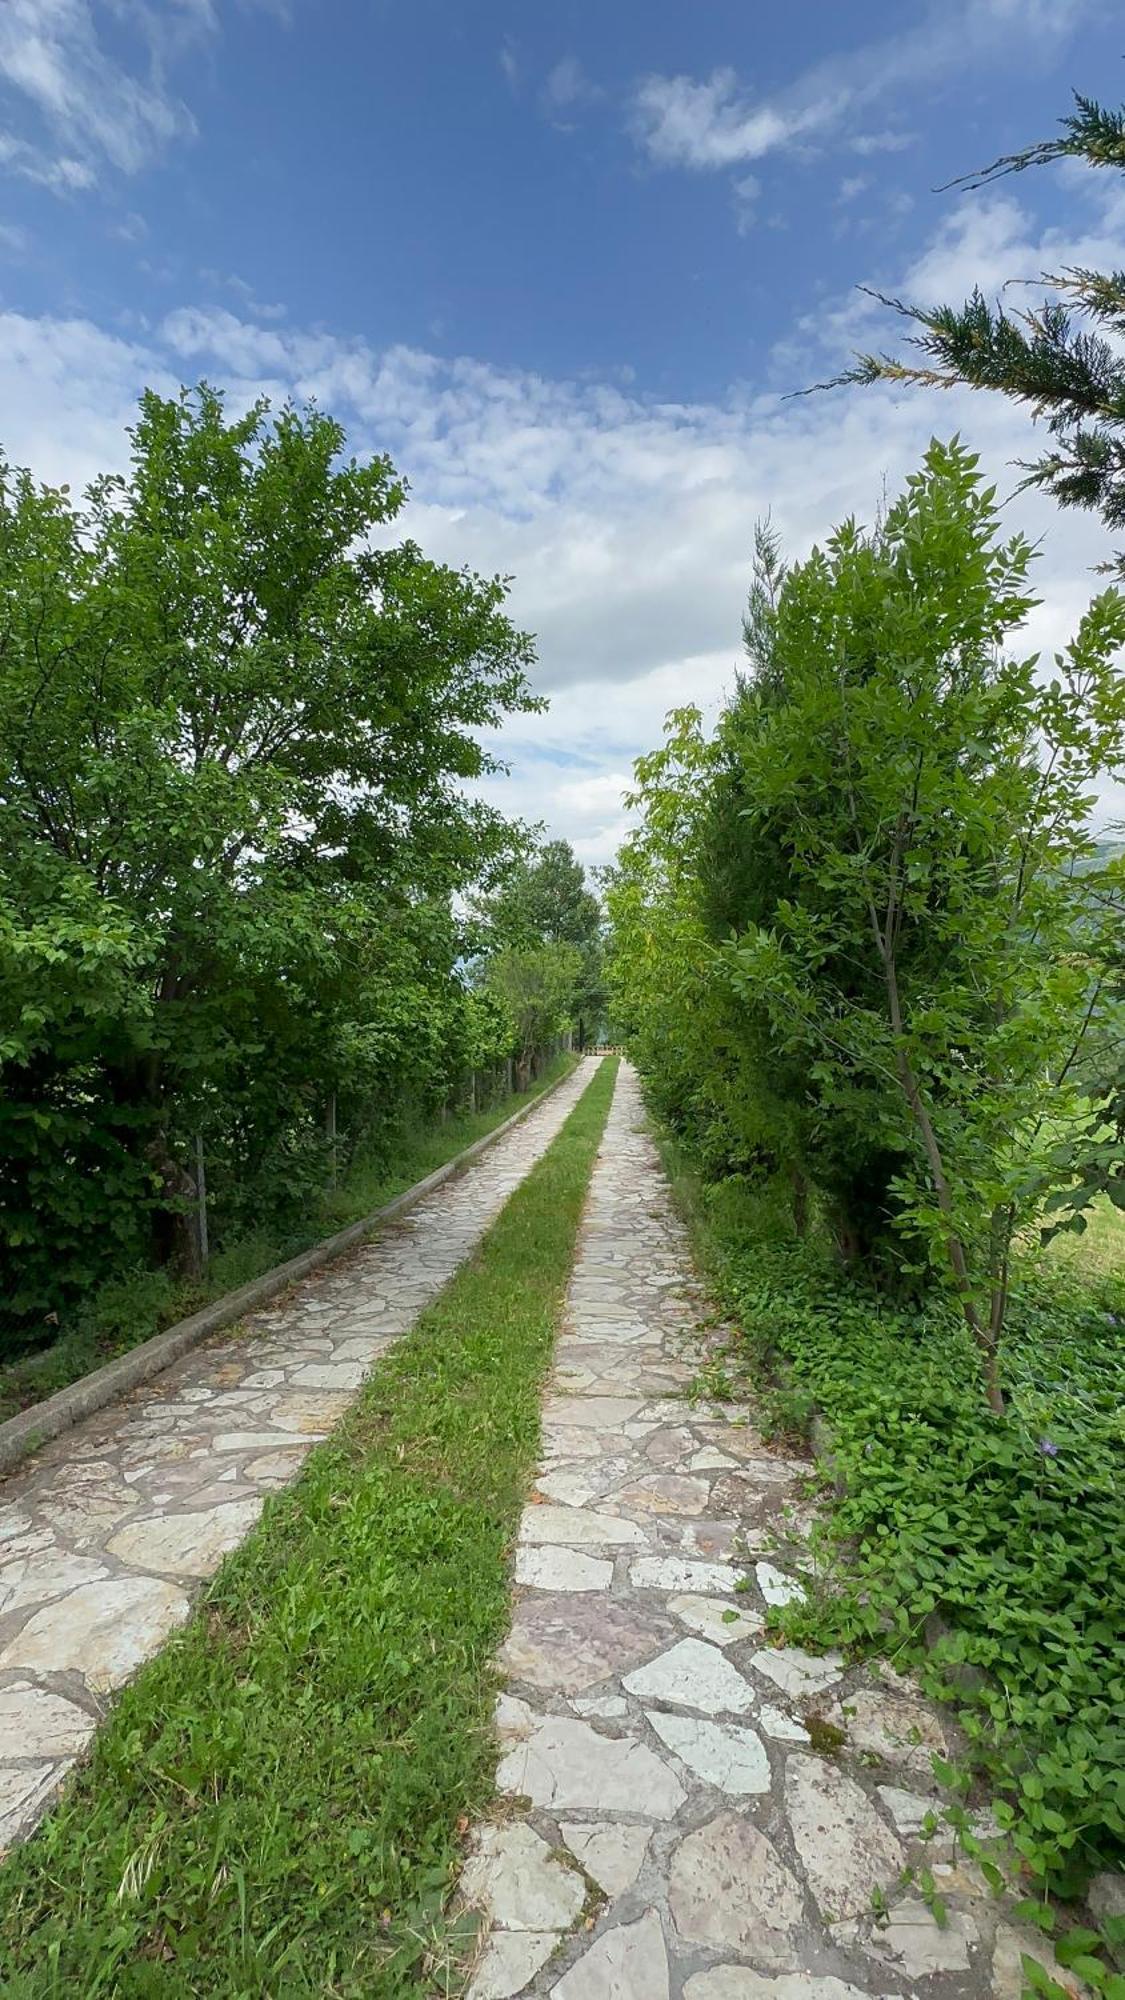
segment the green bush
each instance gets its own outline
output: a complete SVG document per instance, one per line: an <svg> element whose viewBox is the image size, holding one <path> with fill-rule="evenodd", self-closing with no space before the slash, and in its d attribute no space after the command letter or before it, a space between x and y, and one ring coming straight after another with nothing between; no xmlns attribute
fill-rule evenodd
<svg viewBox="0 0 1125 2000"><path fill-rule="evenodd" d="M1073 1889L1093 1866L1120 1866L1125 1854L1125 1353L1125 1283L1119 1278L1085 1290L1064 1275L1030 1264L1017 1275L1005 1364L1008 1419L998 1419L981 1404L974 1346L952 1302L938 1298L909 1311L894 1309L811 1246L741 1241L729 1207L714 1234L723 1302L738 1317L745 1360L785 1384L784 1416L815 1405L830 1425L833 1461L847 1491L831 1513L829 1589L783 1615L795 1640L873 1650L920 1669L926 1688L956 1703L969 1738L971 1761L1000 1797L999 1813L1026 1865L1060 1889Z"/></svg>

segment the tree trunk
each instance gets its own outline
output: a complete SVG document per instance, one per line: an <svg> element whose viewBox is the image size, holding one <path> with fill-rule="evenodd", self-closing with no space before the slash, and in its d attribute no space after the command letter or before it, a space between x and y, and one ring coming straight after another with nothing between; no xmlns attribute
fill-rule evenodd
<svg viewBox="0 0 1125 2000"><path fill-rule="evenodd" d="M198 1189L194 1178L172 1153L166 1131L159 1130L148 1146L149 1157L161 1180L164 1202L154 1219L157 1248L163 1262L169 1263L186 1278L195 1282L203 1276L200 1240L197 1221Z"/></svg>

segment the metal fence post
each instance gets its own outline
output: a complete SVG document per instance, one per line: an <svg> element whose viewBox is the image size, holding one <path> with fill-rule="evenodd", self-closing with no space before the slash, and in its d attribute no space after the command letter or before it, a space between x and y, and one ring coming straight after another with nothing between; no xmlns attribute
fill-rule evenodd
<svg viewBox="0 0 1125 2000"><path fill-rule="evenodd" d="M337 1100L336 1093L333 1089L329 1097L326 1116L326 1135L329 1152L329 1185L334 1190L337 1185Z"/></svg>

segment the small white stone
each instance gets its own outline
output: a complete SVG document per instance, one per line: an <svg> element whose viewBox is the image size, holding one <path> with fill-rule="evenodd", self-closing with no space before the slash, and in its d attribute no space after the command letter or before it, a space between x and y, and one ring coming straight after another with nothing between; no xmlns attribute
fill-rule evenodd
<svg viewBox="0 0 1125 2000"><path fill-rule="evenodd" d="M697 1639L685 1639L624 1678L623 1684L627 1691L645 1700L663 1700L711 1714L744 1712L754 1705L753 1690L719 1650Z"/></svg>
<svg viewBox="0 0 1125 2000"><path fill-rule="evenodd" d="M794 1699L821 1692L842 1678L845 1662L838 1652L829 1652L822 1656L814 1656L797 1647L775 1649L762 1649L752 1656L751 1666Z"/></svg>
<svg viewBox="0 0 1125 2000"><path fill-rule="evenodd" d="M526 1508L521 1522L520 1539L525 1545L604 1546L643 1544L643 1532L634 1522L586 1510L548 1504Z"/></svg>
<svg viewBox="0 0 1125 2000"><path fill-rule="evenodd" d="M639 1873L651 1835L651 1827L621 1824L587 1826L564 1821L559 1826L564 1840L589 1876L611 1897L618 1897L631 1887Z"/></svg>
<svg viewBox="0 0 1125 2000"><path fill-rule="evenodd" d="M465 1904L482 1911L492 1924L502 1929L539 1932L568 1929L583 1907L586 1892L580 1875L553 1856L548 1844L523 1823L483 1827L478 1835L476 1849L464 1866L459 1887Z"/></svg>
<svg viewBox="0 0 1125 2000"><path fill-rule="evenodd" d="M804 1743L812 1742L808 1732L800 1722L775 1706L764 1703L758 1711L757 1720L768 1735L778 1740Z"/></svg>
<svg viewBox="0 0 1125 2000"><path fill-rule="evenodd" d="M625 1718L630 1713L628 1703L621 1696L607 1695L577 1697L572 1700L571 1705L575 1712L585 1717L593 1717L616 1720Z"/></svg>
<svg viewBox="0 0 1125 2000"><path fill-rule="evenodd" d="M708 1446L702 1448L693 1455L689 1461L689 1470L695 1472L731 1469L737 1467L738 1461L716 1447Z"/></svg>
<svg viewBox="0 0 1125 2000"><path fill-rule="evenodd" d="M577 1963L550 1989L557 2000L668 2000L669 1987L668 1961L659 1914L650 1908L637 1922L604 1932Z"/></svg>
<svg viewBox="0 0 1125 2000"><path fill-rule="evenodd" d="M801 1585L767 1562L761 1561L755 1565L755 1572L759 1588L766 1603L772 1606L781 1607L803 1597L804 1593Z"/></svg>
<svg viewBox="0 0 1125 2000"><path fill-rule="evenodd" d="M612 1563L566 1546L523 1547L516 1553L515 1580L521 1586L549 1591L574 1592L608 1591L614 1571Z"/></svg>
<svg viewBox="0 0 1125 2000"><path fill-rule="evenodd" d="M750 1728L653 1711L647 1714L648 1721L666 1746L707 1783L732 1796L746 1796L769 1792L771 1780L768 1757L759 1737Z"/></svg>

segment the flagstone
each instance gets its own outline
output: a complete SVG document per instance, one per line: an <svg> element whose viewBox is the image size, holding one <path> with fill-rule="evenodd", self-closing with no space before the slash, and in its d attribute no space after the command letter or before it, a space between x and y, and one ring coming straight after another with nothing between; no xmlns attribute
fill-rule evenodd
<svg viewBox="0 0 1125 2000"><path fill-rule="evenodd" d="M843 1705L843 1718L850 1743L860 1750L923 1776L930 1776L933 1755L946 1756L947 1750L946 1737L939 1718L923 1703L872 1690L861 1690L848 1696Z"/></svg>
<svg viewBox="0 0 1125 2000"><path fill-rule="evenodd" d="M526 1544L553 1544L602 1546L639 1544L645 1540L642 1531L636 1524L621 1518L585 1509L565 1507L549 1503L527 1509L520 1530L520 1540Z"/></svg>
<svg viewBox="0 0 1125 2000"><path fill-rule="evenodd" d="M768 1562L760 1561L755 1566L755 1576L762 1596L767 1604L774 1607L782 1607L804 1596L802 1585Z"/></svg>
<svg viewBox="0 0 1125 2000"><path fill-rule="evenodd" d="M684 1801L684 1790L673 1772L648 1746L633 1736L607 1737L585 1722L551 1716L537 1719L526 1740L512 1748L499 1766L496 1779L498 1791L530 1797L534 1805L562 1810L594 1810L629 1813L655 1820L672 1819Z"/></svg>
<svg viewBox="0 0 1125 2000"><path fill-rule="evenodd" d="M677 1930L686 1941L739 1951L768 1965L790 1969L796 1966L796 1938L802 1915L803 1899L799 1885L767 1836L749 1819L729 1810L686 1836L674 1852L669 1873L669 1902Z"/></svg>
<svg viewBox="0 0 1125 2000"><path fill-rule="evenodd" d="M509 1675L535 1686L576 1695L650 1656L667 1636L666 1622L650 1609L583 1592L567 1591L531 1595L518 1603L509 1634L500 1653L500 1664Z"/></svg>
<svg viewBox="0 0 1125 2000"><path fill-rule="evenodd" d="M775 1649L761 1649L752 1656L751 1665L756 1671L770 1680L785 1693L795 1698L818 1694L839 1681L844 1671L843 1656L832 1651L821 1656L812 1655L798 1647Z"/></svg>
<svg viewBox="0 0 1125 2000"><path fill-rule="evenodd" d="M730 1565L692 1560L689 1556L642 1557L630 1564L629 1581L636 1588L679 1593L695 1593L734 1592L742 1572Z"/></svg>
<svg viewBox="0 0 1125 2000"><path fill-rule="evenodd" d="M4 1565L0 1572L0 1616L5 1616L37 1603L60 1596L80 1584L94 1581L107 1575L104 1565L91 1558L37 1551Z"/></svg>
<svg viewBox="0 0 1125 2000"><path fill-rule="evenodd" d="M263 1501L257 1497L223 1503L208 1510L148 1516L121 1529L109 1540L109 1550L138 1569L185 1577L206 1577L217 1567L223 1556L240 1543L260 1516Z"/></svg>
<svg viewBox="0 0 1125 2000"><path fill-rule="evenodd" d="M82 1674L92 1692L105 1692L122 1684L186 1617L189 1602L180 1590L155 1578L133 1577L85 1584L37 1612L0 1654L0 1666L60 1672L72 1669Z"/></svg>
<svg viewBox="0 0 1125 2000"><path fill-rule="evenodd" d="M861 1787L842 1769L824 1759L793 1753L785 1767L785 1803L793 1837L808 1883L825 1918L831 1922L869 1912L875 1892L884 1893L905 1865L905 1854L895 1834L887 1827Z"/></svg>
<svg viewBox="0 0 1125 2000"><path fill-rule="evenodd" d="M551 1591L589 1592L608 1590L613 1574L613 1562L568 1547L548 1546L519 1548L516 1556L515 1581L522 1586Z"/></svg>
<svg viewBox="0 0 1125 2000"><path fill-rule="evenodd" d="M604 1932L577 1963L550 1990L557 2000L669 2000L669 1962L658 1912L650 1908L637 1922Z"/></svg>
<svg viewBox="0 0 1125 2000"><path fill-rule="evenodd" d="M880 1925L876 1940L880 1955L893 1957L909 1980L928 1978L934 1974L967 1972L970 1963L969 1947L978 1941L977 1927L969 1915L955 1909L946 1909L944 1924L939 1926L926 1903L917 1899L909 1899L894 1907L886 1924Z"/></svg>
<svg viewBox="0 0 1125 2000"><path fill-rule="evenodd" d="M771 1783L769 1759L762 1742L753 1729L649 1710L646 1718L664 1744L707 1783L732 1796L742 1796L769 1792Z"/></svg>
<svg viewBox="0 0 1125 2000"><path fill-rule="evenodd" d="M556 1932L497 1931L490 1938L467 1989L466 2000L512 2000L512 1996L523 1993L557 1948L560 1938Z"/></svg>
<svg viewBox="0 0 1125 2000"><path fill-rule="evenodd" d="M564 1821L559 1825L562 1837L585 1871L611 1898L619 1897L632 1887L640 1871L652 1834L651 1826L620 1824L586 1824Z"/></svg>
<svg viewBox="0 0 1125 2000"><path fill-rule="evenodd" d="M491 1922L502 1929L539 1932L568 1929L584 1907L586 1891L580 1874L555 1857L548 1843L524 1824L482 1827L473 1853L463 1868L460 1887L464 1903L483 1912Z"/></svg>
<svg viewBox="0 0 1125 2000"><path fill-rule="evenodd" d="M0 1853L28 1828L42 1806L55 1790L66 1767L53 1762L30 1765L0 1765Z"/></svg>
<svg viewBox="0 0 1125 2000"><path fill-rule="evenodd" d="M624 1677L623 1684L627 1691L645 1700L662 1700L713 1714L744 1712L754 1706L754 1692L719 1649L700 1640L692 1638L682 1640L657 1658Z"/></svg>
<svg viewBox="0 0 1125 2000"><path fill-rule="evenodd" d="M691 1594L672 1596L668 1601L667 1609L699 1636L721 1647L726 1647L760 1634L763 1627L763 1620L757 1612L732 1605L723 1599Z"/></svg>
<svg viewBox="0 0 1125 2000"><path fill-rule="evenodd" d="M684 2000L871 2000L866 1989L832 1976L811 1976L802 1972L776 1976L762 1975L744 1967L729 1965L712 1968L689 1979L684 1989ZM886 1996L884 2000L897 2000L897 1996Z"/></svg>
<svg viewBox="0 0 1125 2000"><path fill-rule="evenodd" d="M19 1681L0 1688L0 1741L6 1752L24 1758L45 1758L73 1757L84 1747L95 1727L94 1719L83 1709L59 1694L25 1681Z"/></svg>

